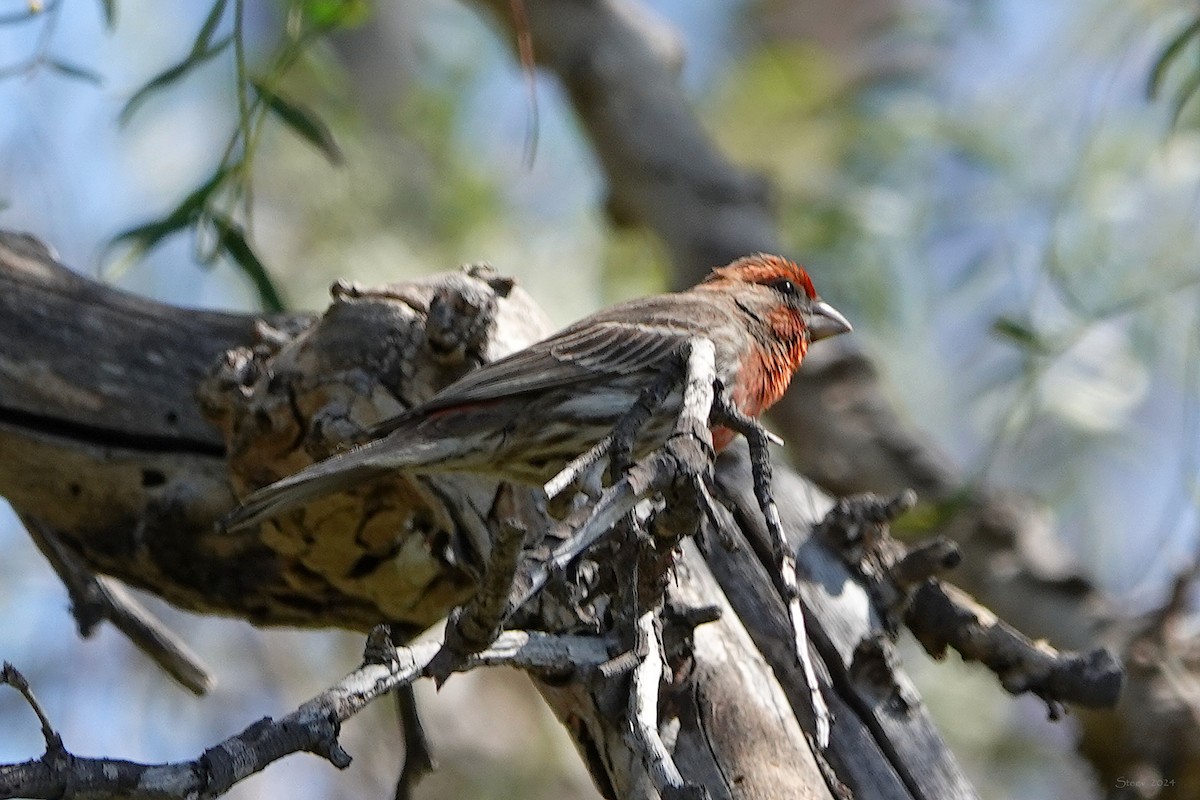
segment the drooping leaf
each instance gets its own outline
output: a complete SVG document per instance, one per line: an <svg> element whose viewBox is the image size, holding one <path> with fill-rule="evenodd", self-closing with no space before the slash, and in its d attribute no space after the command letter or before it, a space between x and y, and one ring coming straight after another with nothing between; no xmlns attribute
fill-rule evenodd
<svg viewBox="0 0 1200 800"><path fill-rule="evenodd" d="M1188 75L1172 105L1171 128L1176 127L1183 112L1188 103L1200 89L1200 70Z"/></svg>
<svg viewBox="0 0 1200 800"><path fill-rule="evenodd" d="M218 24L223 17L228 4L228 0L216 0L205 19L193 43L191 54L194 55L208 50L212 42L212 37Z"/></svg>
<svg viewBox="0 0 1200 800"><path fill-rule="evenodd" d="M121 124L127 123L137 109L155 92L178 81L195 68L217 56L234 40L231 34L199 52L192 52L183 60L161 72L140 88L127 102L119 114L119 120Z"/></svg>
<svg viewBox="0 0 1200 800"><path fill-rule="evenodd" d="M251 84L272 113L295 133L323 153L330 162L336 165L342 163L344 159L342 152L328 127L315 112L267 87L261 80L251 78Z"/></svg>
<svg viewBox="0 0 1200 800"><path fill-rule="evenodd" d="M166 237L187 227L198 219L213 195L221 186L229 173L229 168L220 168L204 183L188 194L175 208L162 218L120 232L109 242L109 248L122 244L129 243L138 251L144 253L155 247Z"/></svg>
<svg viewBox="0 0 1200 800"><path fill-rule="evenodd" d="M1172 38L1157 59L1150 73L1147 86L1147 95L1152 98L1156 97L1163 84L1166 73L1171 64L1179 55L1187 44L1200 33L1200 16Z"/></svg>
<svg viewBox="0 0 1200 800"><path fill-rule="evenodd" d="M185 228L190 224L190 220L179 221L169 218L162 218L145 224L129 228L115 235L109 242L108 249L127 243L131 244L136 255L144 254L153 249L169 236Z"/></svg>
<svg viewBox="0 0 1200 800"><path fill-rule="evenodd" d="M1033 328L1029 323L1009 317L1003 316L994 320L991 329L994 334L1015 344L1022 349L1036 353L1048 352L1049 348L1042 335Z"/></svg>
<svg viewBox="0 0 1200 800"><path fill-rule="evenodd" d="M282 311L285 307L278 290L265 267L246 239L244 229L234 221L223 215L213 215L211 220L218 233L217 249L227 254L234 262L253 282L264 308L270 311Z"/></svg>
<svg viewBox="0 0 1200 800"><path fill-rule="evenodd" d="M117 11L116 6L116 0L101 0L101 6L104 18L105 26L107 30L111 31L115 28Z"/></svg>
<svg viewBox="0 0 1200 800"><path fill-rule="evenodd" d="M89 82L99 86L102 82L102 78L100 74L88 68L57 58L49 58L44 63L51 69L69 77Z"/></svg>

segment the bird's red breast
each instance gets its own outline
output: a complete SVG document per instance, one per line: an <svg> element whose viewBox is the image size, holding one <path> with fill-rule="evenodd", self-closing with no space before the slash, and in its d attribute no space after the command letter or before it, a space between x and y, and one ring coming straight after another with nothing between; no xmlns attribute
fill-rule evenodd
<svg viewBox="0 0 1200 800"><path fill-rule="evenodd" d="M731 393L731 399L740 411L751 417L757 417L781 399L787 388L795 371L799 366L807 349L807 341L801 333L790 347L767 350L755 344L746 355ZM725 427L717 427L712 430L715 449L719 452L735 438L736 434ZM781 324L794 325L798 321L790 319L790 315L781 311Z"/></svg>

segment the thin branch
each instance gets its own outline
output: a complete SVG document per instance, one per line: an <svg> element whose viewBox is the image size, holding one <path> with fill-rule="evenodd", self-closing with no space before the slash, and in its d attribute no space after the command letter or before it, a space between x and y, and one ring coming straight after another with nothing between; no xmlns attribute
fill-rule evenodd
<svg viewBox="0 0 1200 800"><path fill-rule="evenodd" d="M941 659L947 647L953 647L966 660L978 660L994 672L1005 689L1012 694L1031 692L1046 702L1052 719L1060 717L1062 703L1068 702L1091 708L1107 708L1117 705L1124 683L1124 671L1114 655L1105 648L1097 648L1085 654L1058 651L1044 642L1034 642L997 617L964 592L951 585L931 580L918 589L906 616L907 625L928 653Z"/></svg>
<svg viewBox="0 0 1200 800"><path fill-rule="evenodd" d="M4 662L0 670L0 683L12 686L20 693L38 718L42 735L46 745L47 755L59 755L64 752L61 737L54 730L44 710L34 694L28 682L20 672L10 662Z"/></svg>
<svg viewBox="0 0 1200 800"><path fill-rule="evenodd" d="M147 609L123 586L112 578L94 575L78 556L63 544L54 530L39 520L28 515L21 515L22 520L31 538L43 553L66 587L71 600L71 609L81 636L89 637L101 621L108 620L140 650L156 662L166 673L196 695L204 695L215 687L216 679L201 658L191 650L185 642Z"/></svg>
<svg viewBox="0 0 1200 800"><path fill-rule="evenodd" d="M428 740L420 716L412 684L396 688L394 694L397 714L404 740L404 763L396 785L394 800L410 800L414 790L423 778L435 770L437 765L432 756Z"/></svg>
<svg viewBox="0 0 1200 800"><path fill-rule="evenodd" d="M1119 699L1125 678L1120 664L1108 650L1100 647L1084 654L1056 650L1044 642L1034 642L963 591L934 577L958 565L962 558L954 543L939 538L909 546L892 538L887 525L915 504L915 496L908 490L888 500L869 495L840 500L817 527L817 534L839 553L869 589L880 611L889 619L888 629L894 634L900 618L931 656L942 658L948 646L958 651L965 660L978 660L996 674L1004 688L1012 694L1031 692L1046 701L1052 718L1057 718L1064 702L1095 708L1113 707Z"/></svg>
<svg viewBox="0 0 1200 800"><path fill-rule="evenodd" d="M631 725L627 741L633 751L640 756L659 793L665 798L708 798L709 794L703 787L690 785L685 782L659 732L659 687L663 678L664 668L660 623L654 610L643 612L636 622L637 643L635 649L641 659L633 671L628 713Z"/></svg>
<svg viewBox="0 0 1200 800"><path fill-rule="evenodd" d="M606 456L610 464L610 474L615 477L623 474L629 466L627 462L637 437L672 390L679 384L679 365L678 361L664 367L652 383L643 390L631 408L618 420L611 433L605 436L587 451L571 461L543 487L547 497L553 499L569 486L590 476Z"/></svg>
<svg viewBox="0 0 1200 800"><path fill-rule="evenodd" d="M666 444L631 467L622 479L604 491L592 507L585 510L586 518L554 552L545 563L533 566L520 582L513 608L521 608L538 593L553 574L561 571L611 531L619 520L641 501L680 478L684 472L697 472L703 460L711 464L712 447L708 421L713 405L715 377L715 351L712 341L698 337L688 343L682 402L672 435ZM698 443L703 453L685 448Z"/></svg>
<svg viewBox="0 0 1200 800"><path fill-rule="evenodd" d="M453 610L446 623L444 646L429 666L428 673L439 687L463 659L488 647L497 637L514 610L512 599L528 531L518 512L516 491L509 484L503 484L489 514L489 526L495 531L492 550L479 591L465 605Z"/></svg>
<svg viewBox="0 0 1200 800"><path fill-rule="evenodd" d="M788 613L795 656L802 669L809 692L815 723L815 737L818 747L825 749L830 742L831 713L824 699L809 649L809 638L797 580L797 565L795 555L784 531L772 493L772 467L768 445L770 440L766 430L760 422L743 414L726 396L721 396L714 411L717 421L746 437L749 446L756 499L764 516L774 559L773 576L776 580Z"/></svg>

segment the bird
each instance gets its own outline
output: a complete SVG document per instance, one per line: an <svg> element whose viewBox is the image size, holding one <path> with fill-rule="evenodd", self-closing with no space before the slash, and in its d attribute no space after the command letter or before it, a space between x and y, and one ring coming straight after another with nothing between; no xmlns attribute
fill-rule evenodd
<svg viewBox="0 0 1200 800"><path fill-rule="evenodd" d="M321 461L252 493L223 521L226 529L248 528L327 495L350 489L374 477L397 471L419 474L469 472L524 485L543 486L573 459L600 443L666 370L677 369L688 343L704 337L713 344L716 379L735 410L755 419L781 398L813 342L853 330L846 317L819 297L805 268L784 257L757 252L712 270L703 281L687 290L628 301L597 312L522 350L477 368L415 407L368 431L372 441ZM664 443L681 408L682 380L659 402L635 436L631 454L638 458ZM711 428L714 449L719 453L737 434L718 424Z"/></svg>

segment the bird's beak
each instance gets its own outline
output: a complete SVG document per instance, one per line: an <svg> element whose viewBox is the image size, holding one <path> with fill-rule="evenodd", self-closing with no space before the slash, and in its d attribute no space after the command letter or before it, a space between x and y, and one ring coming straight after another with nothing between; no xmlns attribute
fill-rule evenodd
<svg viewBox="0 0 1200 800"><path fill-rule="evenodd" d="M815 341L852 331L852 327L849 321L837 310L822 300L814 304L809 325L810 340Z"/></svg>

